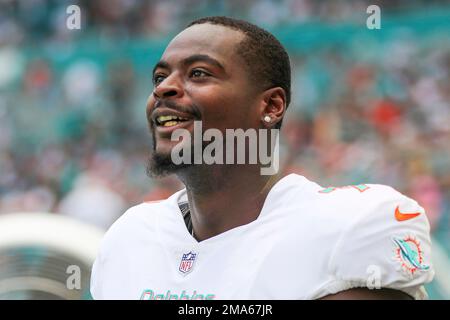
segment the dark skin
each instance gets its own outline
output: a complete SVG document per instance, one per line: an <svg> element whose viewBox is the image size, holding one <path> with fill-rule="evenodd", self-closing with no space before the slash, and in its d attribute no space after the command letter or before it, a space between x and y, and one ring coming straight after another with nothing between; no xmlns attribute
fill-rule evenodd
<svg viewBox="0 0 450 320"><path fill-rule="evenodd" d="M264 90L254 85L250 79L243 59L234 50L246 35L242 33L223 26L208 24L202 24L189 27L176 36L169 44L155 68L153 75L155 87L147 102L147 116L149 120L149 126L155 138L155 152L165 155L170 155L171 150L179 142L170 140L171 129L157 127L151 119L155 110L170 110L164 104L170 100L182 109L188 120L180 125L193 134L193 120L201 120L203 129L216 128L224 133L225 129L272 128L283 118L286 108L286 93L281 87L275 87ZM177 175L186 187L196 241L202 241L242 225L248 224L258 218L268 193L273 185L281 177L260 175L260 165L190 165L177 171ZM407 296L401 292L387 293L383 290L372 290L368 293L359 289L352 289L326 298L334 299L338 298L353 299L374 297L388 299ZM267 123L262 120L266 115L270 116L271 122Z"/></svg>
<svg viewBox="0 0 450 320"><path fill-rule="evenodd" d="M165 62L155 69L156 86L153 94L148 98L147 113L151 114L158 100L163 101L169 99L186 108L194 104L199 108L203 129L216 128L223 132L228 128L272 128L281 118L285 110L285 94L282 88L273 88L263 92L256 90L250 82L243 62L234 49L243 38L243 34L225 27L204 24L190 27L179 34L168 46L160 60ZM197 165L175 172L186 186L196 240L202 241L231 229L254 221L258 217L269 189L264 187L269 183L270 176L261 176L259 165ZM170 141L170 136L155 129L156 152L169 155L171 150L178 142ZM261 120L266 113L273 117L273 123L267 126ZM209 58L193 60L187 65L185 61L199 55ZM190 122L184 127L192 133L194 123Z"/></svg>

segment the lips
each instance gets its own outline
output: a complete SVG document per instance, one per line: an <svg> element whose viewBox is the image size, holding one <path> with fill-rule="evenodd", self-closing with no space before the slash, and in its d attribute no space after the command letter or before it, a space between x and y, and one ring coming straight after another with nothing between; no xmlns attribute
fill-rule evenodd
<svg viewBox="0 0 450 320"><path fill-rule="evenodd" d="M191 113L183 112L177 110L161 107L153 111L151 115L151 119L154 125L155 131L164 135L160 137L166 136L172 132L177 129L185 128L186 129L193 125L197 117Z"/></svg>
<svg viewBox="0 0 450 320"><path fill-rule="evenodd" d="M189 119L172 115L161 115L157 117L156 116L156 121L155 121L157 126L170 127L176 125L180 122L188 121Z"/></svg>
<svg viewBox="0 0 450 320"><path fill-rule="evenodd" d="M170 126L178 124L179 122L183 122L193 120L195 118L193 114L188 113L166 108L158 108L151 114L151 119L156 126L170 127Z"/></svg>

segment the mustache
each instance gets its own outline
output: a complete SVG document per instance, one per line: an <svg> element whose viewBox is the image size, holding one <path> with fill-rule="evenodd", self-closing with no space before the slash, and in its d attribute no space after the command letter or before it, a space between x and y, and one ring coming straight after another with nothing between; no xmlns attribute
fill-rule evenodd
<svg viewBox="0 0 450 320"><path fill-rule="evenodd" d="M153 123L152 116L153 112L159 108L164 106L165 107L172 110L189 114L193 114L194 120L201 120L201 115L200 110L196 104L192 104L191 106L184 106L176 103L171 100L160 99L156 101L154 107L150 113L147 112L147 118L148 128L151 135L151 148L154 152L156 149L155 123Z"/></svg>
<svg viewBox="0 0 450 320"><path fill-rule="evenodd" d="M154 111L163 106L169 109L180 112L185 113L192 114L196 120L200 119L201 115L200 111L197 105L196 104L192 104L189 106L185 106L178 104L171 100L167 100L161 99L156 101L154 107L152 111L148 116L149 122L151 119L151 115Z"/></svg>

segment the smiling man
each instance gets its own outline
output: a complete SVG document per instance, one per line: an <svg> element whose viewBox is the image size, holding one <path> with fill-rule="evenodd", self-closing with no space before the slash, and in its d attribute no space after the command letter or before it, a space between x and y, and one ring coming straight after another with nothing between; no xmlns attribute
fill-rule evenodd
<svg viewBox="0 0 450 320"><path fill-rule="evenodd" d="M261 175L261 162L230 165L221 163L173 163L174 150L180 143L195 152L193 140L173 135L184 130L193 135L196 124L201 121L203 133L212 128L217 133L225 133L227 129L266 130L279 129L290 100L290 69L289 58L284 48L272 34L250 23L225 17L210 17L194 21L171 41L153 71L154 89L148 100L147 113L153 144L148 170L151 176L175 174L187 187L163 201L141 204L128 210L107 232L92 271L91 292L95 299L387 299L425 298L424 284L431 281L434 273L431 264L429 226L424 210L413 200L387 186L371 184L324 188L300 175ZM209 147L212 139L201 141L201 151ZM245 159L252 153L251 145L247 140ZM215 152L231 152L236 150L223 147ZM273 145L273 137L264 142Z"/></svg>

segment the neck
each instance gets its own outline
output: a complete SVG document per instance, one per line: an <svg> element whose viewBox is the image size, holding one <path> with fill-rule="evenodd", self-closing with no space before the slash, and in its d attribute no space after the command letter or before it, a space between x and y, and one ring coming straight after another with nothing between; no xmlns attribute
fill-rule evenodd
<svg viewBox="0 0 450 320"><path fill-rule="evenodd" d="M194 166L184 170L178 176L184 183L186 187L194 233L197 240L201 241L217 235L233 228L250 223L258 218L267 196L274 183L278 180L278 176L264 176L260 174L260 167L255 165L229 166L220 165L216 166Z"/></svg>

